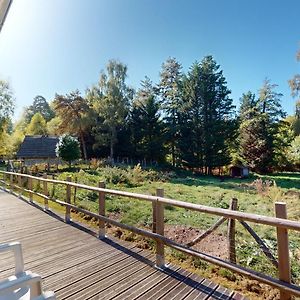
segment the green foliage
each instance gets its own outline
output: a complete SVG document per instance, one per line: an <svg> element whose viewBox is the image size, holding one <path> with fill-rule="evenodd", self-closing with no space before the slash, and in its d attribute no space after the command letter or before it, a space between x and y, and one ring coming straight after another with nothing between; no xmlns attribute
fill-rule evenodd
<svg viewBox="0 0 300 300"><path fill-rule="evenodd" d="M100 145L110 146L110 157L114 159L114 148L117 141L117 133L119 128L124 122L129 110L129 103L133 95L133 90L126 85L127 70L127 66L126 66L120 62L114 60L110 60L107 65L106 72L102 71L100 77L98 85L91 88L88 93L88 98L94 110L99 117L99 121L94 128L96 142Z"/></svg>
<svg viewBox="0 0 300 300"><path fill-rule="evenodd" d="M56 114L59 118L58 127L56 130L64 133L75 134L79 137L81 144L84 158L87 159L87 152L85 140L85 135L90 127L92 119L91 115L92 113L86 99L82 98L78 90L65 95L60 95L56 94L53 104Z"/></svg>
<svg viewBox="0 0 300 300"><path fill-rule="evenodd" d="M56 147L56 155L65 161L69 163L69 166L71 166L71 162L75 160L80 158L80 148L79 143L77 139L71 136L67 135L62 135L64 136L61 136L58 143Z"/></svg>
<svg viewBox="0 0 300 300"><path fill-rule="evenodd" d="M288 151L288 157L296 166L300 167L300 136L297 136L292 142L290 147Z"/></svg>
<svg viewBox="0 0 300 300"><path fill-rule="evenodd" d="M48 122L47 123L47 131L49 135L58 136L61 132L60 127L62 122L60 118L61 117L57 117L59 116L53 118Z"/></svg>
<svg viewBox="0 0 300 300"><path fill-rule="evenodd" d="M280 134L280 128L284 131L283 126L279 127L279 120L285 116L281 106L280 101L282 94L275 92L276 85L271 84L269 80L265 80L263 86L259 92L259 97L255 100L255 95L250 92L242 96L241 100L240 119L241 121L239 129L240 157L254 170L261 173L265 173L271 170L274 166L276 154L276 148L280 148L280 145L284 140ZM281 153L277 150L277 160L280 160ZM276 137L278 142L276 147Z"/></svg>
<svg viewBox="0 0 300 300"><path fill-rule="evenodd" d="M160 106L156 98L151 82L149 80L142 83L142 88L138 91L138 95L133 105L130 115L129 125L131 133L131 139L130 141L133 146L134 151L133 155L139 159L146 159L149 161L157 161L161 162L165 159L164 138L164 126L161 119L159 111Z"/></svg>
<svg viewBox="0 0 300 300"><path fill-rule="evenodd" d="M228 163L230 158L226 141L230 136L230 132L232 128L232 119L233 110L232 99L229 98L230 91L227 87L225 78L220 68L211 56L207 56L199 63L197 62L193 64L183 82L183 104L180 125L180 149L182 161L189 167L203 168L205 173L211 173L212 168L220 166Z"/></svg>
<svg viewBox="0 0 300 300"><path fill-rule="evenodd" d="M0 131L3 131L6 124L9 119L13 113L14 107L14 101L13 94L9 85L7 81L0 80Z"/></svg>
<svg viewBox="0 0 300 300"><path fill-rule="evenodd" d="M35 114L39 113L46 121L47 122L51 120L55 115L55 114L44 97L40 95L39 95L35 97L32 105L28 107L25 111L25 117L26 123L29 123Z"/></svg>
<svg viewBox="0 0 300 300"><path fill-rule="evenodd" d="M162 109L164 113L164 119L166 126L166 142L172 157L172 163L173 167L178 164L177 160L179 159L179 148L178 144L179 130L179 122L180 114L182 103L182 76L181 71L182 67L178 61L174 58L168 58L165 63L163 63L161 72L160 73L160 82L158 86L161 98L162 105Z"/></svg>
<svg viewBox="0 0 300 300"><path fill-rule="evenodd" d="M40 113L36 113L32 118L26 130L26 134L31 135L46 135L47 133L47 129L46 122L42 115Z"/></svg>

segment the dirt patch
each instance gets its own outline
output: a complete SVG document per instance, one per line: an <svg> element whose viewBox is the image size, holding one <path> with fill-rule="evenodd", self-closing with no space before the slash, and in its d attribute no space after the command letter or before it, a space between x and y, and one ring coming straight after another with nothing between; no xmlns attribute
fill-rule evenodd
<svg viewBox="0 0 300 300"><path fill-rule="evenodd" d="M227 238L221 234L216 233L212 233L209 235L200 242L192 247L193 249L224 259L228 259L227 242ZM194 239L204 232L204 231L193 228L180 225L165 225L165 236L181 244L186 244Z"/></svg>

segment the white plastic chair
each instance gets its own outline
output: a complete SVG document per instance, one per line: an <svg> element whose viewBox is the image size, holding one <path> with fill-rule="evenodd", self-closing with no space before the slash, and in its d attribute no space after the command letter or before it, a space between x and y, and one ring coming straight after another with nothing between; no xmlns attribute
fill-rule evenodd
<svg viewBox="0 0 300 300"><path fill-rule="evenodd" d="M55 296L53 292L42 292L41 281L41 276L35 274L28 271L24 271L24 264L21 245L19 242L14 242L12 243L4 244L0 245L0 252L13 251L15 259L15 275L10 277L6 280L0 281L0 300L56 300Z"/></svg>

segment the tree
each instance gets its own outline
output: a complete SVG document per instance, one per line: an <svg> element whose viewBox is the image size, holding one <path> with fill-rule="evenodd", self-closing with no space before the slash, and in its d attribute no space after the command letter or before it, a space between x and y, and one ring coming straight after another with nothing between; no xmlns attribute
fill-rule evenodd
<svg viewBox="0 0 300 300"><path fill-rule="evenodd" d="M259 91L259 96L256 100L254 94L250 93L243 95L242 100L240 114L239 140L241 156L248 165L253 169L261 173L267 172L274 166L274 162L276 150L276 146L280 146L280 142L276 143L276 135L278 134L280 121L285 115L282 109L280 101L283 94L275 92L277 85L271 84L269 80L265 80L262 87Z"/></svg>
<svg viewBox="0 0 300 300"><path fill-rule="evenodd" d="M127 66L115 60L110 60L106 67L106 71L101 71L98 85L93 86L88 92L88 98L96 113L98 122L94 128L95 137L98 144L101 145L109 146L111 159L114 159L114 148L117 142L117 135L120 128L123 125L128 114L130 102L133 96L133 90L126 85L127 70Z"/></svg>
<svg viewBox="0 0 300 300"><path fill-rule="evenodd" d="M49 135L51 135L58 136L61 132L61 131L60 127L62 122L60 118L61 117L55 117L48 122L47 123L47 131Z"/></svg>
<svg viewBox="0 0 300 300"><path fill-rule="evenodd" d="M60 158L69 163L69 167L71 167L72 160L73 161L80 158L80 147L79 143L77 139L69 135L65 135L61 136L58 143L56 147L56 156Z"/></svg>
<svg viewBox="0 0 300 300"><path fill-rule="evenodd" d="M53 111L44 97L40 95L37 95L34 99L33 104L26 109L25 112L25 119L28 124L32 118L36 113L40 113L46 121L47 122L51 120L55 115L54 111Z"/></svg>
<svg viewBox="0 0 300 300"><path fill-rule="evenodd" d="M141 89L137 93L137 97L134 101L130 116L129 126L131 130L131 137L130 141L133 146L134 152L137 158L141 159L145 158L151 161L163 161L165 156L164 145L164 128L159 111L160 107L152 84L148 77L140 84L142 85Z"/></svg>
<svg viewBox="0 0 300 300"><path fill-rule="evenodd" d="M81 96L79 91L77 90L65 95L60 95L56 94L53 104L56 115L60 118L61 122L59 126L59 132L65 133L76 134L79 138L81 143L84 159L87 159L87 152L85 140L85 135L90 127L92 121L90 115L91 111L87 101Z"/></svg>
<svg viewBox="0 0 300 300"><path fill-rule="evenodd" d="M13 94L9 85L6 81L0 80L0 131L3 131L5 125L13 113L14 109L14 101Z"/></svg>
<svg viewBox="0 0 300 300"><path fill-rule="evenodd" d="M26 130L26 134L31 135L46 135L47 133L47 129L46 122L42 115L40 113L36 113L32 118Z"/></svg>
<svg viewBox="0 0 300 300"><path fill-rule="evenodd" d="M182 67L178 61L174 58L168 58L165 63L163 63L161 72L160 73L160 77L159 90L161 97L162 108L164 112L165 118L166 127L167 131L166 134L170 149L172 160L172 165L175 166L179 155L178 139L179 135L179 113L181 105L181 86L182 76L181 71Z"/></svg>
<svg viewBox="0 0 300 300"><path fill-rule="evenodd" d="M211 173L212 169L223 165L229 162L230 158L226 141L230 138L230 133L232 130L232 119L234 106L232 104L232 100L229 96L231 92L226 85L227 84L220 67L211 56L207 56L200 62L195 62L183 80L183 96L181 128L180 143L182 159L191 167L204 168L204 172L207 174Z"/></svg>
<svg viewBox="0 0 300 300"><path fill-rule="evenodd" d="M297 97L295 96L300 96L300 74L296 74L292 79L288 81L292 92L292 96ZM300 61L300 50L298 50L296 57L297 61Z"/></svg>
<svg viewBox="0 0 300 300"><path fill-rule="evenodd" d="M292 162L292 163L298 167L299 170L300 166L300 136L297 136L292 142L288 152L288 157Z"/></svg>

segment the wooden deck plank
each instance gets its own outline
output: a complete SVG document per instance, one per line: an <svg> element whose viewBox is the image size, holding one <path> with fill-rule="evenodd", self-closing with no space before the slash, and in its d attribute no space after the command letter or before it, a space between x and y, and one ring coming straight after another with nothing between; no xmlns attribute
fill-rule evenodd
<svg viewBox="0 0 300 300"><path fill-rule="evenodd" d="M232 297L234 293L225 288L221 286L220 285L208 299L211 300L227 300L232 299Z"/></svg>
<svg viewBox="0 0 300 300"><path fill-rule="evenodd" d="M155 256L147 251L135 247L133 243L129 243L118 240L116 242L110 239L99 240L94 236L73 226L67 224L40 209L14 196L0 191L0 242L20 241L22 244L26 269L38 273L42 276L44 289L54 290L58 299L104 299L109 300L114 299L118 300L131 299L170 299L177 300L185 299L189 300L193 299L234 299L238 299L239 295L217 285L208 280L174 266L161 270L154 267ZM13 258L11 254L0 254L0 279L9 275L13 272Z"/></svg>
<svg viewBox="0 0 300 300"><path fill-rule="evenodd" d="M157 285L156 285L146 293L142 295L138 298L136 299L143 299L148 300L159 299L164 296L175 287L182 281L187 277L184 277L190 275L190 272L189 272L185 270L179 270L162 282Z"/></svg>
<svg viewBox="0 0 300 300"><path fill-rule="evenodd" d="M140 282L137 285L129 287L126 291L121 293L117 296L112 299L116 300L131 299L136 299L140 296L146 293L151 289L168 278L168 277L173 275L173 274L180 269L177 267L175 268L171 268L173 269L168 268L162 271L158 270L154 273L151 275L146 277Z"/></svg>
<svg viewBox="0 0 300 300"><path fill-rule="evenodd" d="M171 300L175 300L183 299L192 291L203 281L204 281L204 278L201 278L195 274L191 274L191 275L187 277L187 278L174 288L167 294L163 297L160 299Z"/></svg>

